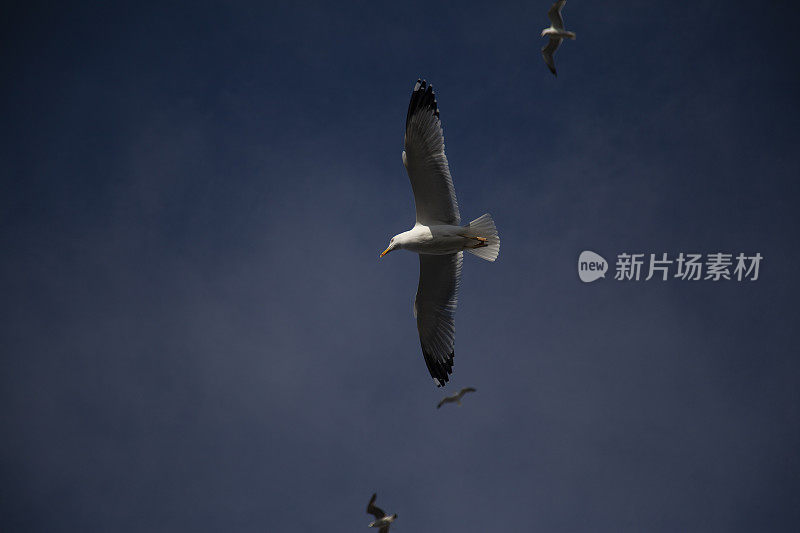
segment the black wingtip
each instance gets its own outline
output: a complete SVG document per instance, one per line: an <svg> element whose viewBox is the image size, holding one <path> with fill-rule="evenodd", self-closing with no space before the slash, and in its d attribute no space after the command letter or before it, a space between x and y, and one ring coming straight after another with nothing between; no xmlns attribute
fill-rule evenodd
<svg viewBox="0 0 800 533"><path fill-rule="evenodd" d="M423 353L426 364L430 374L438 387L443 387L449 382L449 376L452 372L454 361L454 351L448 355L445 361L438 361L432 354L428 353L423 350Z"/></svg>
<svg viewBox="0 0 800 533"><path fill-rule="evenodd" d="M432 85L429 85L425 80L420 78L417 81L412 92L408 110L406 126L407 126L412 115L420 110L430 109L434 116L439 117L438 105Z"/></svg>

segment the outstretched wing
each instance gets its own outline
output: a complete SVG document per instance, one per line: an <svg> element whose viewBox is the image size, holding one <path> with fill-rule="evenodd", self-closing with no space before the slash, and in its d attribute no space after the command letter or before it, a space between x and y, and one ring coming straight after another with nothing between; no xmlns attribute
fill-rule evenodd
<svg viewBox="0 0 800 533"><path fill-rule="evenodd" d="M550 20L553 28L561 30L564 30L563 20L561 15L561 11L567 0L558 0L551 6L548 12L548 17Z"/></svg>
<svg viewBox="0 0 800 533"><path fill-rule="evenodd" d="M380 520L382 518L386 516L385 512L375 505L374 504L378 493L374 493L371 498L368 504L367 509L367 513L371 514L375 516L376 520Z"/></svg>
<svg viewBox="0 0 800 533"><path fill-rule="evenodd" d="M551 38L548 43L548 44L543 47L541 51L545 62L549 68L552 73L557 76L555 64L554 59L554 54L561 44L562 38Z"/></svg>
<svg viewBox="0 0 800 533"><path fill-rule="evenodd" d="M466 387L468 388L462 388L459 394L463 396L463 395L467 393L476 392L476 389L471 387Z"/></svg>
<svg viewBox="0 0 800 533"><path fill-rule="evenodd" d="M445 255L434 255L420 254L420 273L419 284L414 306L414 310L422 349L427 367L437 386L442 386L448 382L448 375L452 373L455 335L454 317L457 304L457 296L460 280L463 252Z"/></svg>
<svg viewBox="0 0 800 533"><path fill-rule="evenodd" d="M403 162L410 179L415 200L416 212L416 221L425 225L445 224L460 225L460 216L453 184L444 150L444 141L437 103L432 87L423 80L418 80L412 93L407 115L403 157Z"/></svg>
<svg viewBox="0 0 800 533"><path fill-rule="evenodd" d="M454 397L450 396L444 398L438 403L437 408L439 408L443 405L447 403L451 403L455 401Z"/></svg>

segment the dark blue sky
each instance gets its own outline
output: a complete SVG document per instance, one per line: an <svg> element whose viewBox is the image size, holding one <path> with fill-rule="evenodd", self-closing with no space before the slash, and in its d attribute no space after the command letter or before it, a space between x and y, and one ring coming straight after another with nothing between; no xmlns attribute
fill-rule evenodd
<svg viewBox="0 0 800 533"><path fill-rule="evenodd" d="M558 50L556 80L539 57L548 2L501 3L375 2L80 4L6 6L0 30L0 247L0 434L0 530L15 531L359 531L367 527L365 506L372 491L386 510L399 513L398 532L576 531L793 531L800 520L800 359L798 348L800 113L796 7L792 2L571 2L562 14L578 38ZM407 101L418 76L430 80L437 92L451 167L464 221L491 211L503 241L497 264L465 257L452 390L471 385L479 390L460 408L434 409L443 392L434 387L423 362L411 309L417 282L417 258L404 251L377 260L390 237L413 224L413 197L400 158ZM758 252L765 256L757 282L579 282L575 259L586 248L612 259L620 252Z"/></svg>

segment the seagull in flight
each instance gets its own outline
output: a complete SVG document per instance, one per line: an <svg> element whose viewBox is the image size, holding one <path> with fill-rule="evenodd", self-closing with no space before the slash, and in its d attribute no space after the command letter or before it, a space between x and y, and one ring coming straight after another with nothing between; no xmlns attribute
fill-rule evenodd
<svg viewBox="0 0 800 533"><path fill-rule="evenodd" d="M402 160L410 179L416 205L416 222L413 228L392 237L381 257L396 249L405 249L419 254L420 268L419 284L414 304L414 310L422 351L427 367L437 386L443 386L447 383L453 367L455 332L454 320L464 250L488 261L495 261L499 252L500 240L492 217L487 213L466 225L462 225L454 187L444 149L444 139L434 90L425 80L418 80L413 90L407 113L404 146Z"/></svg>
<svg viewBox="0 0 800 533"><path fill-rule="evenodd" d="M378 533L388 533L391 523L399 517L396 513L390 516L386 515L386 513L374 504L374 503L378 494L374 493L369 502L367 508L367 513L375 515L376 520L370 523L368 527L375 528L380 528Z"/></svg>
<svg viewBox="0 0 800 533"><path fill-rule="evenodd" d="M544 60L552 73L557 76L555 64L553 56L564 38L568 38L574 40L576 36L574 32L565 30L563 20L561 15L561 11L567 0L558 0L549 8L548 15L552 25L542 31L541 36L549 36L549 41L541 50Z"/></svg>
<svg viewBox="0 0 800 533"><path fill-rule="evenodd" d="M467 388L463 388L455 394L446 397L441 400L437 406L437 409L443 405L447 403L457 403L460 407L462 397L467 393L476 392L476 388L468 387Z"/></svg>

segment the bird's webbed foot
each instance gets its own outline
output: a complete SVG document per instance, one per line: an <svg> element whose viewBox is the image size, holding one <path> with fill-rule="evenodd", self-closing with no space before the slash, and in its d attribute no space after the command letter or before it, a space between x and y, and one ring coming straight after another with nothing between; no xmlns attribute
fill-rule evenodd
<svg viewBox="0 0 800 533"><path fill-rule="evenodd" d="M465 237L463 238L473 239L479 242L469 247L473 249L488 246L486 238L476 236L472 236L464 234L463 234L459 236Z"/></svg>

